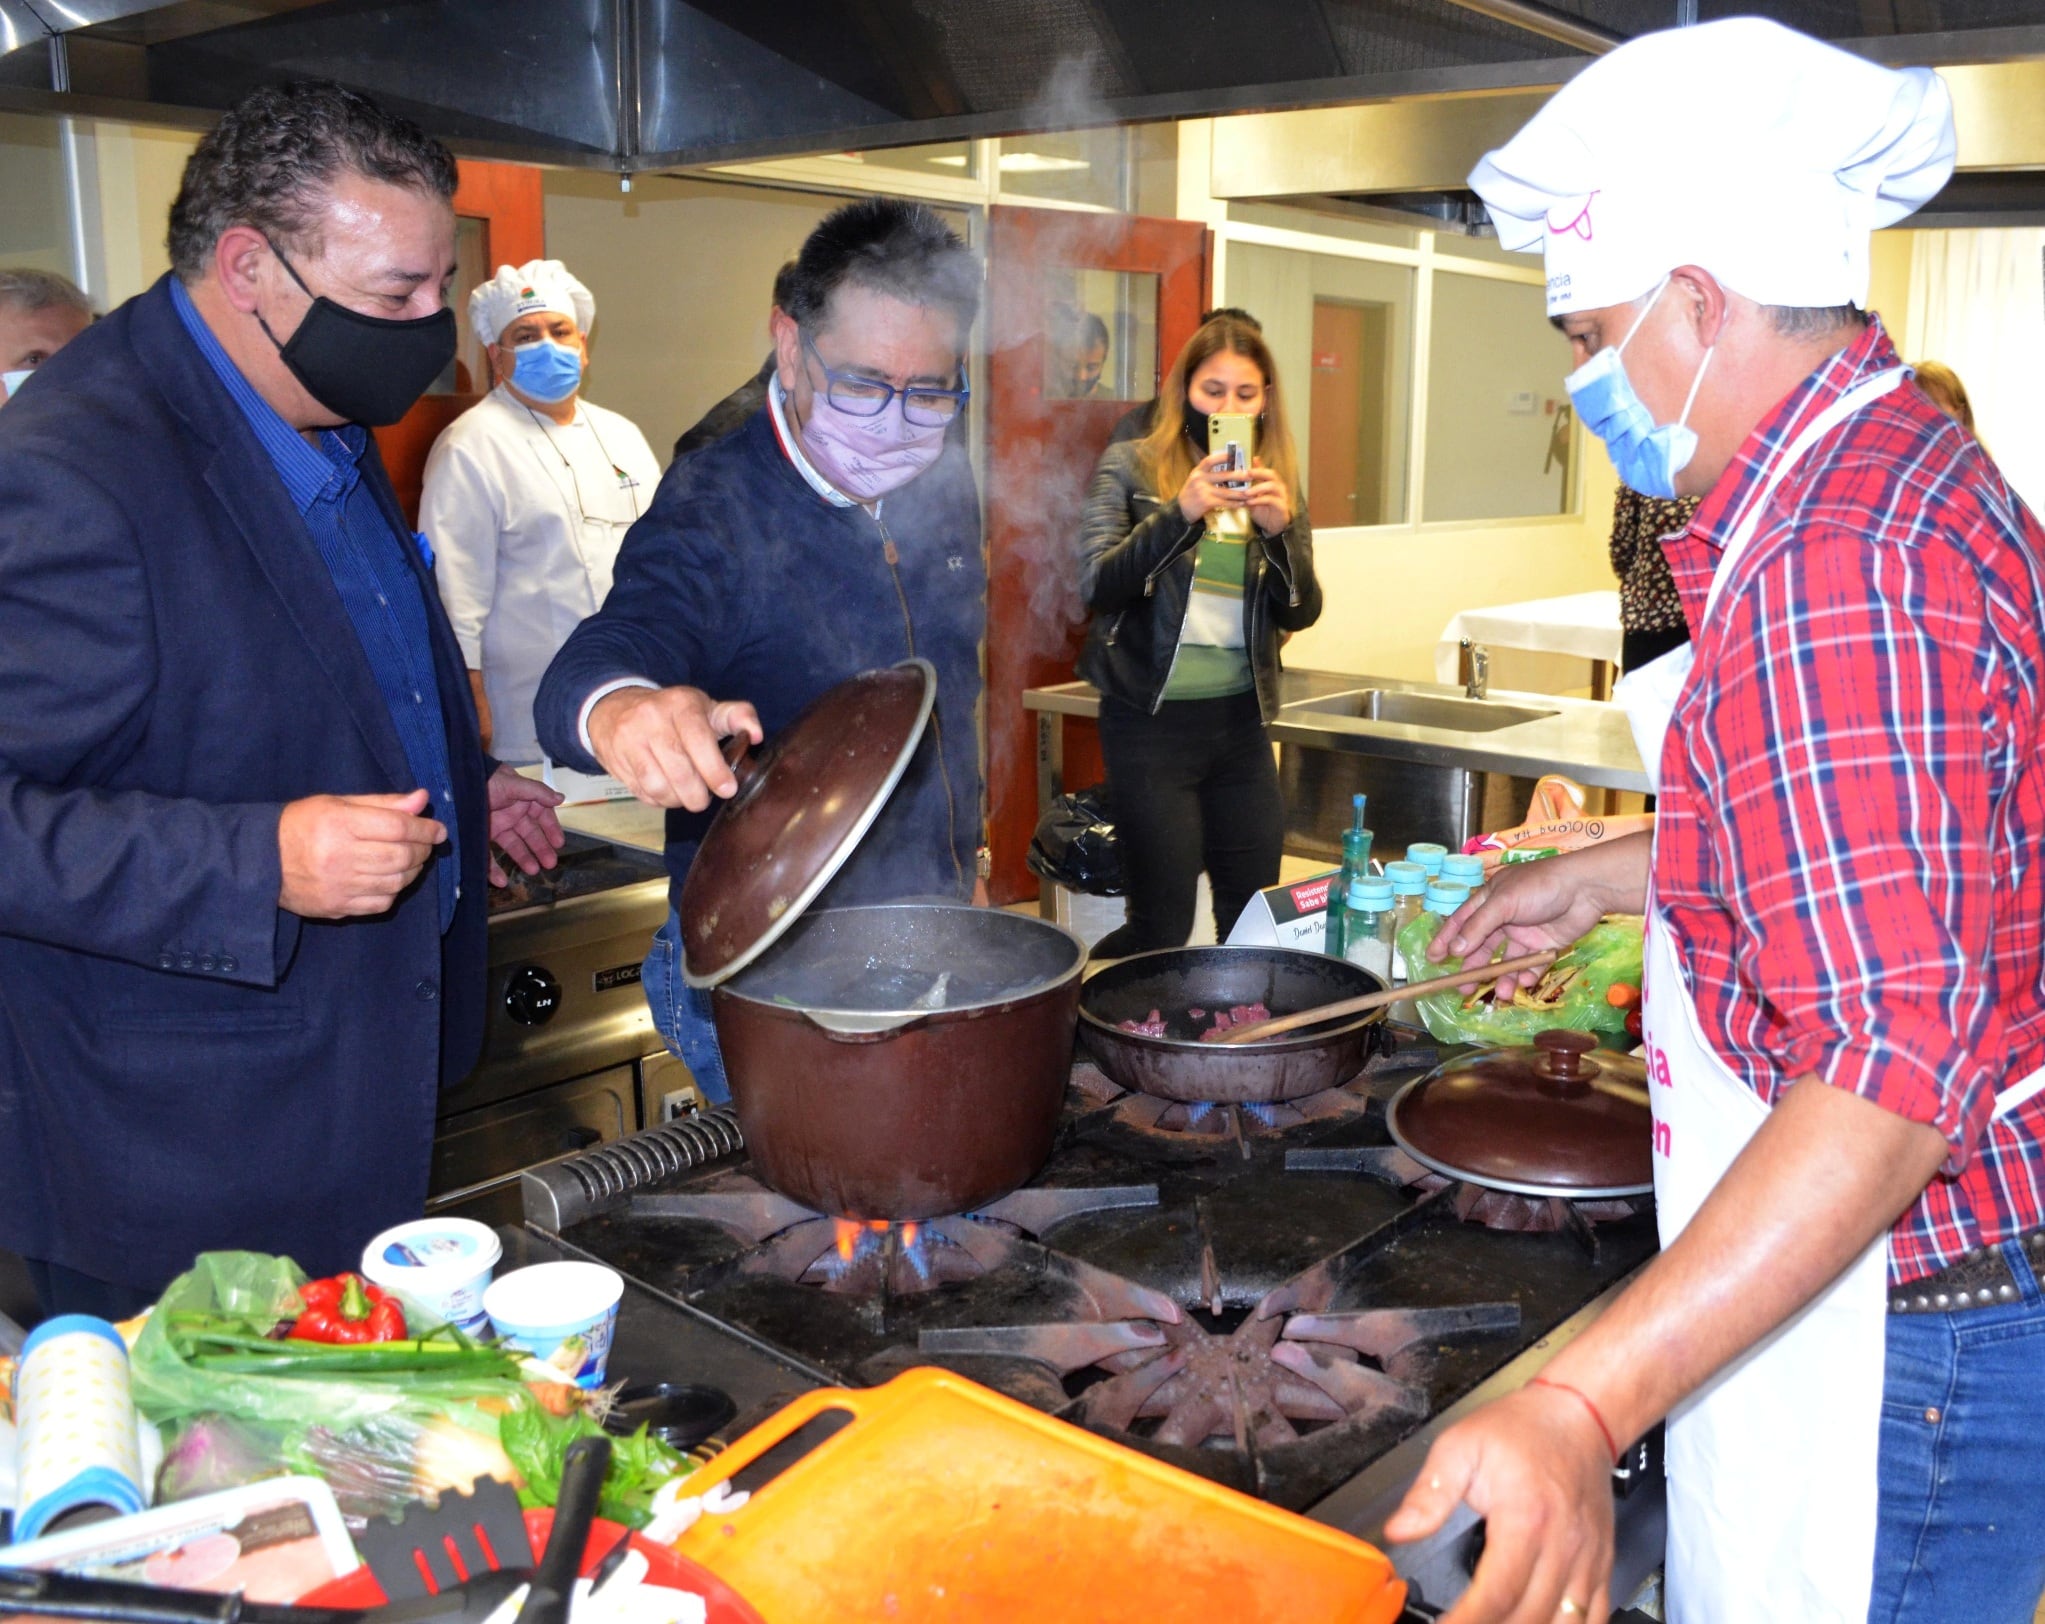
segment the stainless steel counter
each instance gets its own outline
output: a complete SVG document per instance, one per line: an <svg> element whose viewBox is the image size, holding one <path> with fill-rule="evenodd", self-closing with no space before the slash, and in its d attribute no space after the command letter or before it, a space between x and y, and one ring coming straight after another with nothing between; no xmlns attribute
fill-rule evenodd
<svg viewBox="0 0 2045 1624"><path fill-rule="evenodd" d="M1276 743L1344 751L1421 764L1530 778L1557 771L1587 785L1644 793L1650 788L1623 713L1612 703L1494 690L1487 698L1494 707L1543 713L1529 719L1478 731L1346 715L1338 709L1318 708L1336 696L1371 692L1461 701L1461 689L1398 679L1307 670L1282 672L1280 713L1269 729ZM1087 682L1072 683L1026 691L1023 704L1039 714L1040 780L1048 735L1059 716L1098 717L1100 694Z"/></svg>

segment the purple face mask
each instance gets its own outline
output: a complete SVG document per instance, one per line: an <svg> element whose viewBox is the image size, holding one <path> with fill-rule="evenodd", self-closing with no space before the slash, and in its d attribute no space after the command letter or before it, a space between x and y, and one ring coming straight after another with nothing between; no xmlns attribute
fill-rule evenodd
<svg viewBox="0 0 2045 1624"><path fill-rule="evenodd" d="M838 491L861 502L873 501L911 482L935 462L943 450L946 426L920 426L907 420L897 399L875 417L858 417L838 409L820 392L812 398L811 410L800 435L804 453L816 468Z"/></svg>

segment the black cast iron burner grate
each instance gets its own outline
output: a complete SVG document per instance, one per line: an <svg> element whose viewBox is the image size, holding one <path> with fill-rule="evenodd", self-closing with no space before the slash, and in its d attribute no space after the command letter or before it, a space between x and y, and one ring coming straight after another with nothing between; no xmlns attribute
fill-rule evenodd
<svg viewBox="0 0 2045 1624"><path fill-rule="evenodd" d="M711 1222L748 1247L690 1284L701 1291L719 1278L761 1276L880 1302L971 1281L1014 1262L1017 1241L1084 1214L1157 1205L1157 1185L1021 1189L977 1213L894 1223L829 1217L807 1208L742 1174L724 1174L705 1186L680 1192L636 1196L629 1207L632 1217ZM1169 1299L1072 1259L1056 1260L1073 1285L1103 1310L1143 1313L1174 1309Z"/></svg>
<svg viewBox="0 0 2045 1624"><path fill-rule="evenodd" d="M1428 1414L1431 1354L1448 1337L1517 1333L1522 1319L1517 1302L1335 1310L1345 1256L1316 1265L1265 1295L1240 1317L1228 1315L1217 1298L1207 1316L1176 1311L1155 1319L927 1329L918 1336L919 1349L928 1355L1030 1359L1081 1385L1065 1416L1097 1431L1128 1434L1156 1446L1193 1450L1213 1443L1234 1448L1255 1471L1259 1459L1334 1423L1358 1432L1409 1426Z"/></svg>
<svg viewBox="0 0 2045 1624"><path fill-rule="evenodd" d="M1596 1225L1632 1218L1653 1207L1647 1197L1591 1200L1528 1196L1447 1177L1427 1167L1395 1145L1350 1147L1310 1147L1286 1151L1284 1165L1287 1173L1353 1172L1430 1196L1445 1193L1457 1218L1494 1230L1517 1233L1547 1233L1565 1230L1578 1240L1594 1263L1601 1252Z"/></svg>

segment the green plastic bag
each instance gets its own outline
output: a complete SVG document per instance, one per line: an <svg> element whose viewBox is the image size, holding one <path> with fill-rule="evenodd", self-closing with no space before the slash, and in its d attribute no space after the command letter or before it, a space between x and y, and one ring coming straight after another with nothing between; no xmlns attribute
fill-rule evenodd
<svg viewBox="0 0 2045 1624"><path fill-rule="evenodd" d="M168 1501L285 1472L325 1477L346 1515L357 1518L393 1513L411 1500L469 1484L476 1475L516 1476L499 1443L499 1418L534 1401L516 1374L463 1375L417 1372L334 1375L252 1373L203 1368L178 1350L175 1327L241 1321L256 1332L296 1315L305 1274L291 1259L246 1252L205 1253L165 1291L137 1339L131 1358L133 1394L140 1413L165 1429L167 1452L158 1497Z"/></svg>
<svg viewBox="0 0 2045 1624"><path fill-rule="evenodd" d="M1636 1004L1643 971L1643 921L1637 916L1610 916L1596 925L1554 961L1537 989L1523 989L1512 1004L1495 1006L1487 996L1466 1005L1465 995L1456 989L1421 996L1415 1001L1428 1031L1440 1042L1510 1045L1528 1043L1537 1032L1561 1028L1613 1036L1625 1034L1628 1009ZM1426 951L1444 920L1430 911L1417 916L1400 932L1397 946L1409 967L1427 965ZM1425 973L1450 973L1463 967L1463 960L1451 956ZM1634 996L1614 1005L1609 992L1616 985L1631 989Z"/></svg>

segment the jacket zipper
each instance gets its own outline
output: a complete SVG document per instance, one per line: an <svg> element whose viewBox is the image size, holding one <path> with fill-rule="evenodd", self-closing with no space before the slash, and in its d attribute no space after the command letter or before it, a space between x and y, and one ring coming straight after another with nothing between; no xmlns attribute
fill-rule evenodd
<svg viewBox="0 0 2045 1624"><path fill-rule="evenodd" d="M940 776L945 795L947 811L947 848L958 885L965 885L957 854L955 802L944 744L942 720L937 704L933 702L930 721L939 757ZM877 506L873 518L883 543L882 550L901 611L909 657L917 657L912 615L899 574L899 551Z"/></svg>

